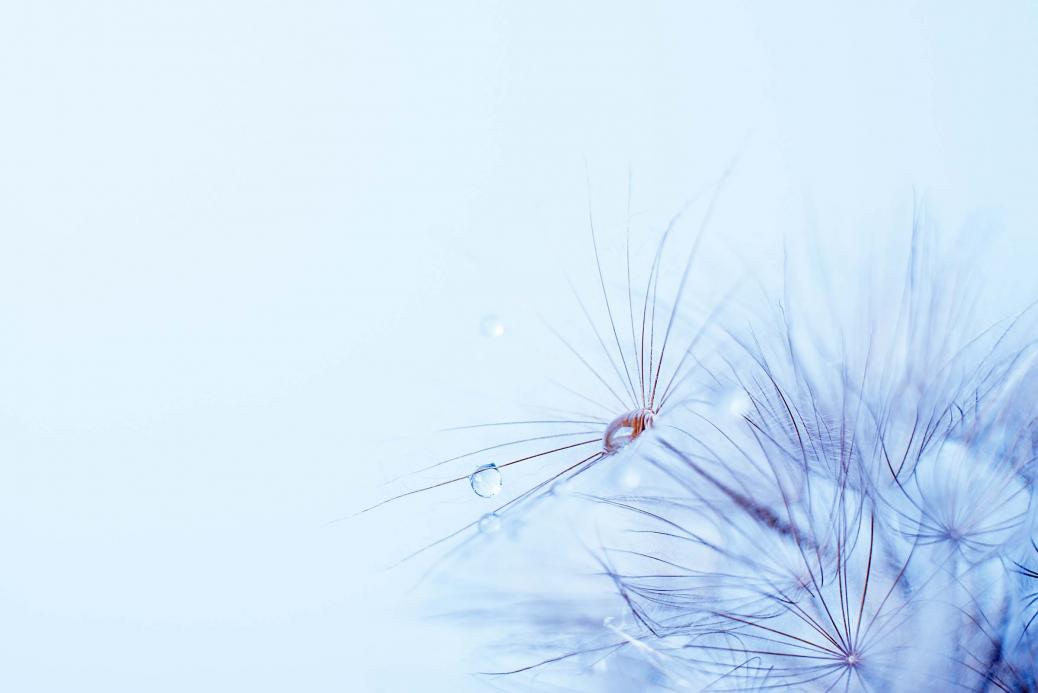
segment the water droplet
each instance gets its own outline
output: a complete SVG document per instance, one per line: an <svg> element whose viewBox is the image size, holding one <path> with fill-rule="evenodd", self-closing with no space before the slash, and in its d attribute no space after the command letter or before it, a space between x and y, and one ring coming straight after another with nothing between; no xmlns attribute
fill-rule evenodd
<svg viewBox="0 0 1038 693"><path fill-rule="evenodd" d="M613 420L608 426L603 437L603 451L609 455L630 443L654 425L655 415L652 410L645 408L624 413Z"/></svg>
<svg viewBox="0 0 1038 693"><path fill-rule="evenodd" d="M479 466L469 477L470 484L474 492L481 497L487 498L495 496L500 492L502 485L502 475L494 463Z"/></svg>
<svg viewBox="0 0 1038 693"><path fill-rule="evenodd" d="M485 534L491 534L497 532L501 526L501 521L499 516L496 513L492 512L484 515L479 521L478 525L479 531Z"/></svg>
<svg viewBox="0 0 1038 693"><path fill-rule="evenodd" d="M481 325L481 330L484 336L494 338L499 338L504 336L505 332L505 326L501 319L495 315L488 315L483 318Z"/></svg>

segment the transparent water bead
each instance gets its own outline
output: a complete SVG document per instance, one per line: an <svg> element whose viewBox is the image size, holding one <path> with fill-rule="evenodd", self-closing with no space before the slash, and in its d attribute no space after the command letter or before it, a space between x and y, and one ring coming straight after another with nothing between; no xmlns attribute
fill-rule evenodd
<svg viewBox="0 0 1038 693"><path fill-rule="evenodd" d="M480 532L486 534L491 534L497 532L501 526L501 521L499 516L495 512L485 514L479 521L478 526Z"/></svg>
<svg viewBox="0 0 1038 693"><path fill-rule="evenodd" d="M481 322L481 331L484 336L492 338L499 338L504 336L505 332L505 326L501 319L495 315L486 315Z"/></svg>
<svg viewBox="0 0 1038 693"><path fill-rule="evenodd" d="M500 492L502 485L502 475L494 463L479 466L469 477L470 484L474 492L481 497L488 498L495 496Z"/></svg>

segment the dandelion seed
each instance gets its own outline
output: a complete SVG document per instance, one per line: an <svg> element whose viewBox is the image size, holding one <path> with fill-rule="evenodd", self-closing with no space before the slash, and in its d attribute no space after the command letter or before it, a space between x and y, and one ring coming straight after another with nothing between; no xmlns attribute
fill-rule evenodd
<svg viewBox="0 0 1038 693"><path fill-rule="evenodd" d="M722 306L716 306L683 345L675 345L683 331L676 325L701 238L721 185L717 185L681 272L681 279L667 309L657 312L661 271L668 239L686 209L673 216L661 236L636 307L630 268L630 236L628 232L626 317L628 325L618 324L605 282L595 228L589 212L589 226L597 272L611 340L604 339L586 306L577 295L577 301L602 351L602 356L615 375L614 381L592 363L592 355L573 346L561 334L555 334L615 403L603 404L596 395L570 389L573 394L598 408L597 412L570 419L505 422L498 424L477 424L471 428L490 426L549 425L585 425L597 430L563 432L507 441L444 460L419 470L424 471L496 449L539 441L592 434L588 439L481 466L467 476L457 476L398 494L372 506L368 510L405 497L450 486L467 478L476 495L490 498L501 491L500 469L523 463L524 468L540 464L545 468L540 481L517 493L494 511L501 515L525 508L539 497L561 491L565 485L639 440L655 426L660 415L674 407L673 403L681 400L691 375L700 367L694 352ZM491 336L503 334L503 324L493 316L487 316L484 332ZM477 520L418 551L413 556L479 525ZM625 477L630 489L640 484L640 473L633 471ZM620 336L629 327L631 333Z"/></svg>

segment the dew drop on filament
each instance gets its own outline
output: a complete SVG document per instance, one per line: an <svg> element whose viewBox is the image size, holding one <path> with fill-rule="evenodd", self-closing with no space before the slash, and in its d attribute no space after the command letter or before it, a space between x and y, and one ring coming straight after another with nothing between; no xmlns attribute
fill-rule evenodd
<svg viewBox="0 0 1038 693"><path fill-rule="evenodd" d="M486 534L491 534L496 532L500 529L501 521L497 513L492 512L486 514L479 520L478 527L480 532Z"/></svg>
<svg viewBox="0 0 1038 693"><path fill-rule="evenodd" d="M474 492L481 497L488 498L495 496L500 492L502 485L502 477L500 472L494 463L479 466L469 477L470 484Z"/></svg>
<svg viewBox="0 0 1038 693"><path fill-rule="evenodd" d="M609 424L603 437L603 451L608 454L615 452L637 438L647 430L653 427L655 419L655 414L651 409L643 408L624 413L616 418Z"/></svg>

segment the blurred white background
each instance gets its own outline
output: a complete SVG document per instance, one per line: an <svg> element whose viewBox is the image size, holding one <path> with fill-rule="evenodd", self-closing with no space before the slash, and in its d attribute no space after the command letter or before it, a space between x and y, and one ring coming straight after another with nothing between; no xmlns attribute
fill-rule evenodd
<svg viewBox="0 0 1038 693"><path fill-rule="evenodd" d="M630 166L636 210L662 219L740 156L718 214L716 243L765 261L799 228L860 239L907 221L914 188L948 229L990 234L1001 269L991 282L1008 295L1031 290L1038 209L1038 5L1030 1L990 3L424 2L33 1L0 6L0 684L4 691L385 691L482 689L461 663L464 645L413 623L407 614L409 571L382 569L415 545L408 533L436 522L437 503L425 500L328 526L379 496L377 483L430 460L400 458L428 430L493 417L537 392L542 375L540 312L571 301L564 279L590 287L585 160L608 257L620 236ZM499 315L506 334L487 339L480 326L487 315Z"/></svg>

